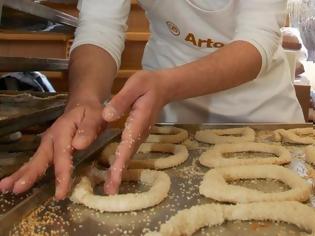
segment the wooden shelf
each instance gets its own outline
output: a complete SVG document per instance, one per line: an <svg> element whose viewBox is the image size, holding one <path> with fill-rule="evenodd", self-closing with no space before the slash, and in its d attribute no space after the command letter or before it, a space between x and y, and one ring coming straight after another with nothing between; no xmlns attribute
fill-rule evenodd
<svg viewBox="0 0 315 236"><path fill-rule="evenodd" d="M67 73L63 72L62 72L43 71L42 73L46 75L49 80L51 81L55 88L58 92L64 92L68 91L68 82ZM131 76L139 70L120 70L117 75L116 79L114 80L114 84L112 89L112 93L115 94L121 89L130 76Z"/></svg>
<svg viewBox="0 0 315 236"><path fill-rule="evenodd" d="M122 79L128 78L137 72L139 70L129 70L127 69L123 70L124 69L120 70L119 71L117 75L117 78Z"/></svg>
<svg viewBox="0 0 315 236"><path fill-rule="evenodd" d="M51 59L43 58L45 59L40 58L18 57L0 57L0 71L3 72L19 71L22 72L43 70L52 71L68 71L69 61L68 59Z"/></svg>
<svg viewBox="0 0 315 236"><path fill-rule="evenodd" d="M44 32L20 32L5 30L0 30L0 40L6 40L37 41L67 41L73 39L73 35L71 34L58 33ZM126 35L126 40L131 41L146 41L150 38L150 33L146 32L127 32Z"/></svg>
<svg viewBox="0 0 315 236"><path fill-rule="evenodd" d="M67 41L74 37L73 36L72 34L55 33L45 32L20 32L5 30L1 30L0 33L0 40L6 40L25 41Z"/></svg>
<svg viewBox="0 0 315 236"><path fill-rule="evenodd" d="M73 33L64 34L62 33L40 32L14 32L7 30L0 30L0 53L2 56L31 57L54 58L67 58L69 49L73 39ZM116 93L124 84L128 78L141 69L141 62L144 48L150 36L149 29L149 23L146 18L143 9L138 5L137 0L131 0L131 10L128 22L128 31L126 34L126 46L122 56L122 65L113 86L113 93ZM67 72L50 72L44 71L43 73L48 77L58 91L68 91ZM77 17L79 13L76 4L53 3L42 1L40 4L57 10L73 16Z"/></svg>
<svg viewBox="0 0 315 236"><path fill-rule="evenodd" d="M67 54L70 40L73 36L70 34L55 33L45 32L22 32L4 31L0 31L0 55L10 57L26 57L49 58L60 58L62 59L67 58Z"/></svg>
<svg viewBox="0 0 315 236"><path fill-rule="evenodd" d="M136 0L131 0L131 10L128 21L128 31L133 32L148 32L149 30L149 23L146 18L145 16L145 12L143 10L138 4ZM73 16L78 17L79 13L76 4L65 4L59 3L41 2L42 5L49 6L49 7L66 13Z"/></svg>
<svg viewBox="0 0 315 236"><path fill-rule="evenodd" d="M126 35L126 40L129 41L143 41L147 42L150 36L150 33L146 32L127 32Z"/></svg>

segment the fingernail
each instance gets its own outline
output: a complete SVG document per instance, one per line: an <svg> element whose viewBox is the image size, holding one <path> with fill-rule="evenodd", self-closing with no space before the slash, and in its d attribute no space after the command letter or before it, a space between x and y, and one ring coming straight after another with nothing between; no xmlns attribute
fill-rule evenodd
<svg viewBox="0 0 315 236"><path fill-rule="evenodd" d="M22 192L23 191L25 184L26 186L27 182L26 180L18 180L20 181L16 182L13 188L13 191L11 191L15 194L17 194L21 193L21 189L19 190L17 189L22 188Z"/></svg>
<svg viewBox="0 0 315 236"><path fill-rule="evenodd" d="M117 110L114 107L109 104L105 107L104 118L107 121L113 121L120 118L119 117Z"/></svg>
<svg viewBox="0 0 315 236"><path fill-rule="evenodd" d="M56 201L63 200L61 196L61 191L57 186L55 194L55 199Z"/></svg>
<svg viewBox="0 0 315 236"><path fill-rule="evenodd" d="M20 180L18 183L18 184L23 186L26 185L27 182L24 180Z"/></svg>
<svg viewBox="0 0 315 236"><path fill-rule="evenodd" d="M117 194L117 193L114 186L113 187L113 182L109 181L105 186L105 193L109 195L113 195Z"/></svg>
<svg viewBox="0 0 315 236"><path fill-rule="evenodd" d="M19 194L19 190L18 192L17 189L16 184L13 188L12 193L15 195Z"/></svg>
<svg viewBox="0 0 315 236"><path fill-rule="evenodd" d="M83 129L79 129L77 132L78 134L83 135L84 135L85 131Z"/></svg>

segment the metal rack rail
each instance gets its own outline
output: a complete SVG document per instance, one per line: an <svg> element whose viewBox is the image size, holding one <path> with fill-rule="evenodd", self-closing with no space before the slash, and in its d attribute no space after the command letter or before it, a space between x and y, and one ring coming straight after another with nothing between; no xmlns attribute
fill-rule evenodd
<svg viewBox="0 0 315 236"><path fill-rule="evenodd" d="M66 71L68 68L69 60L67 59L55 59L39 58L7 57L0 57L0 72L19 71L19 72L30 71Z"/></svg>
<svg viewBox="0 0 315 236"><path fill-rule="evenodd" d="M16 10L46 19L58 23L69 26L76 27L78 23L78 18L60 11L56 10L46 6L27 0L0 0L0 8L4 7L8 7ZM0 16L1 18L1 13Z"/></svg>

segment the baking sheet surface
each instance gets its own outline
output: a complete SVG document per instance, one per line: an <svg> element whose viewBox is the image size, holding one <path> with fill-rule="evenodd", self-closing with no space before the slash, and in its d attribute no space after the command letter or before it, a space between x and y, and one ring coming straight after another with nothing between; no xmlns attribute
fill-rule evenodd
<svg viewBox="0 0 315 236"><path fill-rule="evenodd" d="M57 106L64 105L67 97L65 94L59 94L53 95L48 93L48 94L44 96L44 92L41 96L37 95L33 95L30 93L5 94L0 93L0 121L14 118L43 110L48 108Z"/></svg>
<svg viewBox="0 0 315 236"><path fill-rule="evenodd" d="M176 214L178 210L184 209L199 204L215 202L200 195L198 189L202 177L208 169L200 165L197 160L201 153L212 145L198 143L192 139L194 132L202 127L198 126L189 126L187 125L178 127L184 127L190 131L191 140L188 145L194 150L190 150L189 160L179 167L173 168L165 171L170 175L172 182L171 190L167 199L157 206L147 209L139 211L127 213L101 213L87 208L81 205L73 204L68 200L57 202L50 200L36 210L28 217L14 227L9 234L13 235L29 235L33 234L44 235L141 235L150 230L158 230L160 225ZM220 226L204 228L193 235L222 235L226 236L245 235L275 235L279 236L284 235L301 235L301 230L294 226L284 223L280 223L252 221L246 222L234 221L236 222L227 222ZM285 145L293 155L294 161L287 167L294 170L307 181L314 183L315 176L313 167L307 165L304 161L303 145ZM232 183L265 191L284 191L288 187L278 181L270 180L247 180ZM270 142L271 131L265 130L283 127L278 125L274 127L269 126L255 127L257 132L257 140L261 142ZM124 183L120 192L140 192L145 191L149 188L139 183ZM311 195L311 200L306 203L310 206L315 207L315 197ZM100 192L101 186L96 189L96 193ZM298 126L290 126L287 128L294 128ZM210 126L214 129L219 127ZM154 153L153 157L159 156ZM202 126L203 129L209 126Z"/></svg>

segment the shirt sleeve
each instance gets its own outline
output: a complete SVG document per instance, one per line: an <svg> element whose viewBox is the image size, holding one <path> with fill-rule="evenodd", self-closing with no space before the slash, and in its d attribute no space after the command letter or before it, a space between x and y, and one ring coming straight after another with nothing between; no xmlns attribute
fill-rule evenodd
<svg viewBox="0 0 315 236"><path fill-rule="evenodd" d="M80 11L78 26L75 33L75 38L72 46L70 52L77 47L84 44L91 44L99 47L107 51L114 59L117 65L117 69L120 69L122 51L124 50L125 40L125 32L127 29L127 21L130 10L130 0L81 0L78 6Z"/></svg>
<svg viewBox="0 0 315 236"><path fill-rule="evenodd" d="M239 40L246 41L255 46L260 53L262 58L262 65L260 74L269 70L273 59L273 57L280 45L281 39L281 35L280 28L284 25L287 6L287 0L240 0L238 11L235 36L233 41Z"/></svg>

